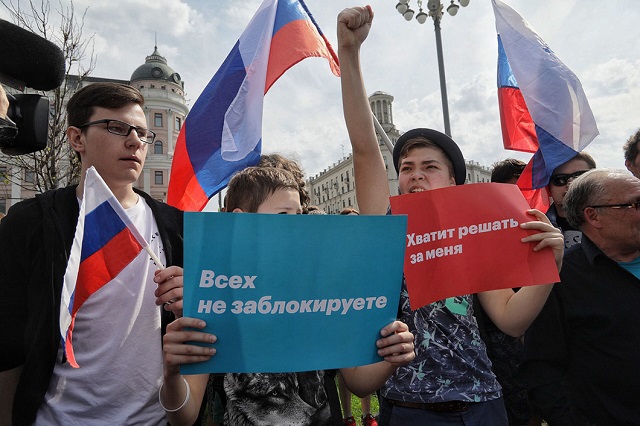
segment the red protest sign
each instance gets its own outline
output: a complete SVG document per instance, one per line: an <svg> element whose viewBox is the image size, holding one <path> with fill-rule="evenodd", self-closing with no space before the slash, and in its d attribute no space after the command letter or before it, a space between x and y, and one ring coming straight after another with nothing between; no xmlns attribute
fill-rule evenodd
<svg viewBox="0 0 640 426"><path fill-rule="evenodd" d="M530 208L516 185L490 183L457 186L391 197L391 207L393 214L407 214L408 218L404 271L412 309L416 309L430 303L450 297L497 289L518 287L558 282L559 278L552 250L533 251L534 243L522 243L521 239L532 232L520 228L519 224L536 219L525 212Z"/></svg>

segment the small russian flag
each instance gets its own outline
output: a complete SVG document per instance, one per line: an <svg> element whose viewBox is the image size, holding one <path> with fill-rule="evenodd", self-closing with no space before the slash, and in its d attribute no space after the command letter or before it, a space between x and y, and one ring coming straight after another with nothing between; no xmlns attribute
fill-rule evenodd
<svg viewBox="0 0 640 426"><path fill-rule="evenodd" d="M72 345L72 335L76 314L86 300L94 293L112 280L145 249L150 250L146 241L135 227L122 207L95 169L91 166L86 173L82 203L70 256L65 274L61 298L60 319L60 328L66 357L72 367L78 368ZM164 266L157 263L160 269Z"/></svg>

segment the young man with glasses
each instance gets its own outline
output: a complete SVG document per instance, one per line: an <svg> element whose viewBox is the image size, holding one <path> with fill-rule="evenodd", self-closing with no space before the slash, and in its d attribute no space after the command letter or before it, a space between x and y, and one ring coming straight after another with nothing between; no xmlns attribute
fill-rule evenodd
<svg viewBox="0 0 640 426"><path fill-rule="evenodd" d="M561 283L554 287L545 306L525 335L525 356L521 369L533 399L542 410L543 418L551 425L609 425L638 424L640 409L638 397L640 346L640 191L640 180L625 171L600 169L587 172L573 182L564 198L564 209L568 221L583 233L582 242L566 252L560 274Z"/></svg>
<svg viewBox="0 0 640 426"><path fill-rule="evenodd" d="M552 173L548 187L553 203L546 213L553 225L561 229L565 240L565 249L580 243L582 233L571 225L566 219L566 215L564 209L564 197L574 179L592 169L596 168L595 160L591 156L585 152L579 152L576 156L556 168Z"/></svg>
<svg viewBox="0 0 640 426"><path fill-rule="evenodd" d="M157 397L162 377L161 331L174 317L170 310L181 309L181 279L169 279L175 266L156 273L158 268L143 250L120 274L86 301L76 317L73 335L75 356L80 368L71 368L62 351L59 321L61 290L78 218L86 170L93 165L138 229L164 264L182 266L182 212L157 201L133 186L141 175L148 148L155 136L147 127L141 92L131 86L113 83L94 83L77 91L67 104L68 129L67 134L71 147L81 158L80 184L47 192L13 206L0 224L0 322L3 326L0 335L4 349L0 357L0 421L16 424L125 424L166 425L166 417ZM163 307L171 299L177 302Z"/></svg>

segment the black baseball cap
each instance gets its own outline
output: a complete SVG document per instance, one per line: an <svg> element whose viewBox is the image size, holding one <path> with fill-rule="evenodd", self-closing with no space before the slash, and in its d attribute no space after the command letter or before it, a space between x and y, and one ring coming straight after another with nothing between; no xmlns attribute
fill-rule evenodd
<svg viewBox="0 0 640 426"><path fill-rule="evenodd" d="M445 134L435 130L426 128L417 128L408 131L401 135L395 144L393 151L393 159L396 172L399 172L398 166L399 164L400 154L405 143L410 140L415 138L422 137L428 139L441 148L452 162L455 181L457 185L463 185L466 179L466 167L464 158L460 149L456 143L451 138Z"/></svg>

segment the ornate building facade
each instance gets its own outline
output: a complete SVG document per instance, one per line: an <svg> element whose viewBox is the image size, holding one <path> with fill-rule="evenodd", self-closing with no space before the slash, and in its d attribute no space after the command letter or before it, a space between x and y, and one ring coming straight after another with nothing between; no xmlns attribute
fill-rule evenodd
<svg viewBox="0 0 640 426"><path fill-rule="evenodd" d="M88 85L98 82L115 82L129 84L139 89L145 98L144 110L149 128L157 134L153 145L149 146L143 172L134 186L145 191L158 200L166 201L167 191L171 165L178 135L188 111L184 91L184 84L179 74L169 66L166 60L155 47L153 53L145 58L145 63L136 68L129 80L121 80L88 76L81 81L75 76L69 75L69 85L75 88L70 94ZM32 173L25 169L8 166L2 154L0 154L0 176L11 176L0 181L0 213L6 213L9 207L24 199L33 197L36 192L30 185L33 181Z"/></svg>
<svg viewBox="0 0 640 426"><path fill-rule="evenodd" d="M312 204L317 206L329 214L338 214L345 208L350 207L358 209L355 192L355 185L352 154L351 154L309 179L308 183ZM372 111L378 121L393 144L395 143L402 133L394 126L392 104L394 97L384 92L378 91L369 96L369 100ZM391 196L399 195L397 175L393 163L392 154L378 134L378 142L387 172L387 177ZM477 161L467 161L466 165L467 171L466 183L490 182L491 169L480 165Z"/></svg>

